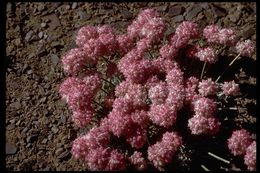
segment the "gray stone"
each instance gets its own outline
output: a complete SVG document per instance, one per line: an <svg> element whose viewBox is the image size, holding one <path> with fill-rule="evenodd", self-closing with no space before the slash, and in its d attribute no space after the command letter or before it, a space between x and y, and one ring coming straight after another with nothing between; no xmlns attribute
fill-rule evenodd
<svg viewBox="0 0 260 173"><path fill-rule="evenodd" d="M47 138L44 138L41 143L46 144L48 140Z"/></svg>
<svg viewBox="0 0 260 173"><path fill-rule="evenodd" d="M182 14L184 12L184 8L180 6L172 6L169 8L168 15L171 17Z"/></svg>
<svg viewBox="0 0 260 173"><path fill-rule="evenodd" d="M59 57L57 55L53 54L51 54L51 61L54 66L56 66L59 62Z"/></svg>
<svg viewBox="0 0 260 173"><path fill-rule="evenodd" d="M123 9L120 10L121 14L123 18L128 20L132 18L133 16L134 15L130 12L129 11L129 10L123 8Z"/></svg>
<svg viewBox="0 0 260 173"><path fill-rule="evenodd" d="M5 148L7 156L8 155L15 154L17 152L17 148L14 144L10 143L7 142Z"/></svg>
<svg viewBox="0 0 260 173"><path fill-rule="evenodd" d="M26 35L25 38L25 39L28 43L31 39L34 33L31 29Z"/></svg>
<svg viewBox="0 0 260 173"><path fill-rule="evenodd" d="M55 152L56 155L60 155L63 151L63 148L58 148Z"/></svg>
<svg viewBox="0 0 260 173"><path fill-rule="evenodd" d="M55 126L54 125L51 129L51 131L55 134L60 130Z"/></svg>
<svg viewBox="0 0 260 173"><path fill-rule="evenodd" d="M188 12L187 13L186 17L184 18L187 20L192 20L196 15L197 17L198 13L202 11L202 7L197 5L194 5L192 9Z"/></svg>
<svg viewBox="0 0 260 173"><path fill-rule="evenodd" d="M60 26L60 22L56 14L51 14L49 15L43 17L44 22L46 20L50 20L50 22L48 24L50 30L54 30L56 27Z"/></svg>
<svg viewBox="0 0 260 173"><path fill-rule="evenodd" d="M227 13L225 9L219 6L213 4L212 6L212 10L215 17L215 18L222 17L226 16Z"/></svg>
<svg viewBox="0 0 260 173"><path fill-rule="evenodd" d="M38 37L41 39L43 37L44 33L41 31L38 33Z"/></svg>
<svg viewBox="0 0 260 173"><path fill-rule="evenodd" d="M41 22L41 27L44 28L47 26L47 23L43 22L42 24Z"/></svg>
<svg viewBox="0 0 260 173"><path fill-rule="evenodd" d="M74 2L72 5L72 9L75 9L77 6L77 2Z"/></svg>
<svg viewBox="0 0 260 173"><path fill-rule="evenodd" d="M180 22L184 20L184 19L183 15L179 15L172 18L172 20L176 22Z"/></svg>
<svg viewBox="0 0 260 173"><path fill-rule="evenodd" d="M21 107L21 103L17 101L9 105L12 107L16 109L20 109Z"/></svg>
<svg viewBox="0 0 260 173"><path fill-rule="evenodd" d="M250 27L245 28L245 30L243 31L241 36L245 39L247 39L253 35L256 31L255 29L249 26Z"/></svg>
<svg viewBox="0 0 260 173"><path fill-rule="evenodd" d="M80 11L77 12L77 13L80 18L80 20L87 20L91 18L91 15L87 13L80 10Z"/></svg>

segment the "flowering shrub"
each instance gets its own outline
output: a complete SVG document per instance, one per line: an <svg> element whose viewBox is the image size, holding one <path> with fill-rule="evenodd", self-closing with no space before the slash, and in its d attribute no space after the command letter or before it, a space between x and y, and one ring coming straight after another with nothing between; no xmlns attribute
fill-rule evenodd
<svg viewBox="0 0 260 173"><path fill-rule="evenodd" d="M73 156L84 161L90 170L126 170L128 164L138 170L146 170L150 162L157 170L164 170L164 167L172 161L178 151L180 146L185 143L180 133L171 130L176 125L180 111L187 105L195 115L188 120L187 125L192 135L216 135L222 126L217 116L217 101L218 95L235 96L239 93L239 85L233 81L221 83L215 82L210 78L204 79L188 72L178 60L180 53L184 52L185 56L180 58L191 58L195 61L200 61L214 65L219 59L217 46L226 46L235 47L239 55L250 56L255 52L252 41L237 42L236 34L232 29L220 28L215 25L206 26L203 31L199 30L198 24L190 21L184 21L177 27L175 32L169 35L166 41L160 44L166 30L166 23L155 9L145 9L139 13L137 17L127 28L127 32L117 36L111 26L107 25L99 26L84 26L77 32L76 43L78 47L70 50L62 57L62 63L64 70L69 76L60 86L60 94L73 112L72 119L78 127L88 127L97 113L95 104L101 105L110 110L85 134L80 136L74 140L71 151ZM249 169L253 169L254 158L252 154L254 146L247 149L251 142L246 132L242 131L233 133L228 146L234 155L246 154L245 161ZM150 125L155 125L165 134L156 137L160 141L148 141L152 139L148 134ZM121 140L133 150L132 154L116 147L117 143L113 139ZM147 55L154 46L159 44L158 57ZM97 101L97 95L101 92L105 92L107 96ZM98 65L107 63L107 69L104 73ZM202 40L206 43L201 47L196 40ZM112 82L115 77L120 81L116 84ZM108 84L110 88L109 92L104 89ZM135 149L139 149L147 153L140 152Z"/></svg>

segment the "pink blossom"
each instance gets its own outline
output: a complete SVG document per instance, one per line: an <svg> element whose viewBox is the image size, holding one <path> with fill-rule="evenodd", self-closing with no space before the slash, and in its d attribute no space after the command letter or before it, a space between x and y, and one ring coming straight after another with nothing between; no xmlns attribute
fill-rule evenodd
<svg viewBox="0 0 260 173"><path fill-rule="evenodd" d="M116 39L118 43L118 52L122 54L124 54L128 52L132 49L133 49L134 46L133 39L131 39L131 37L125 34L121 35L117 35L116 38Z"/></svg>
<svg viewBox="0 0 260 173"><path fill-rule="evenodd" d="M85 52L80 48L75 48L73 49L72 49L68 52L62 57L62 63L64 71L69 74L74 75L75 75L80 71L89 63L95 64L95 61L87 56L86 52Z"/></svg>
<svg viewBox="0 0 260 173"><path fill-rule="evenodd" d="M239 94L240 92L239 85L234 82L234 80L229 82L224 82L222 86L221 87L222 90L225 95L230 96L235 96Z"/></svg>
<svg viewBox="0 0 260 173"><path fill-rule="evenodd" d="M135 169L139 171L143 171L147 169L147 162L144 157L143 157L141 152L135 151L128 159L131 164L132 165L133 165Z"/></svg>
<svg viewBox="0 0 260 173"><path fill-rule="evenodd" d="M140 40L136 43L136 47L138 51L143 52L147 51L150 47L151 49L152 44L151 40L146 38L144 38Z"/></svg>
<svg viewBox="0 0 260 173"><path fill-rule="evenodd" d="M118 41L117 43L116 37L115 35L111 33L106 33L108 34L101 34L99 37L100 42L103 44L104 52L104 54L109 55L113 54L116 50L118 46Z"/></svg>
<svg viewBox="0 0 260 173"><path fill-rule="evenodd" d="M180 110L183 106L184 101L185 97L185 93L184 86L181 84L177 84L175 85L168 85L168 91L169 91L168 95L166 99L166 104L171 107L174 107L176 110Z"/></svg>
<svg viewBox="0 0 260 173"><path fill-rule="evenodd" d="M180 68L177 64L178 63L175 63L175 67L170 71L167 73L165 81L166 81L168 85L182 85L183 83L183 74L184 74Z"/></svg>
<svg viewBox="0 0 260 173"><path fill-rule="evenodd" d="M212 99L204 97L200 97L202 98L199 98L193 102L192 103L194 107L195 114L199 116L207 117L211 117L212 116L216 113L217 109L217 104Z"/></svg>
<svg viewBox="0 0 260 173"><path fill-rule="evenodd" d="M88 146L93 149L99 147L103 146L104 147L108 145L109 144L111 135L110 134L107 127L100 125L102 126L95 126L89 130L85 137L88 142Z"/></svg>
<svg viewBox="0 0 260 173"><path fill-rule="evenodd" d="M153 104L157 105L159 104L163 104L165 101L168 95L168 91L167 84L164 82L160 82L155 86L150 88L148 92L148 95L151 100Z"/></svg>
<svg viewBox="0 0 260 173"><path fill-rule="evenodd" d="M183 35L178 35L177 34L173 35L170 39L170 43L173 48L177 50L173 50L176 52L178 52L179 49L182 48L186 47L188 45L189 41L191 38L189 36Z"/></svg>
<svg viewBox="0 0 260 173"><path fill-rule="evenodd" d="M171 147L172 150L177 151L177 150L182 144L182 137L177 134L179 133L175 132L166 132L163 134L162 141L162 142L166 144L170 147Z"/></svg>
<svg viewBox="0 0 260 173"><path fill-rule="evenodd" d="M252 139L248 131L244 129L240 129L232 132L232 136L228 139L228 147L233 155L236 156L241 155L245 155L247 149L252 142Z"/></svg>
<svg viewBox="0 0 260 173"><path fill-rule="evenodd" d="M105 170L112 171L122 171L126 170L126 160L125 155L118 150L112 150L110 154L110 157Z"/></svg>
<svg viewBox="0 0 260 173"><path fill-rule="evenodd" d="M83 47L84 50L88 56L92 58L95 62L99 60L98 59L100 56L104 55L105 49L106 51L105 47L99 38L95 39L91 39L86 42Z"/></svg>
<svg viewBox="0 0 260 173"><path fill-rule="evenodd" d="M134 129L135 130L131 130L133 131L127 134L126 135L126 140L131 146L133 148L139 149L143 147L147 141L147 130L139 126L135 126L137 127L135 128L132 127L136 127L134 126L131 127Z"/></svg>
<svg viewBox="0 0 260 173"><path fill-rule="evenodd" d="M113 111L127 113L133 112L132 111L134 108L133 104L131 100L124 97L119 98L121 97L117 98L116 98L113 103L112 108L113 106Z"/></svg>
<svg viewBox="0 0 260 173"><path fill-rule="evenodd" d="M149 121L148 112L143 110L134 110L136 111L131 113L131 118L133 122L144 128L146 128L148 125Z"/></svg>
<svg viewBox="0 0 260 173"><path fill-rule="evenodd" d="M198 24L197 24L193 22L188 21L184 21L176 28L176 32L175 33L180 37L189 37L190 39L193 38L191 39L198 37L199 34L198 29Z"/></svg>
<svg viewBox="0 0 260 173"><path fill-rule="evenodd" d="M133 39L134 37L138 36L142 26L145 22L144 20L142 24L139 22L141 21L135 20L129 25L128 24L127 30L127 34L129 37Z"/></svg>
<svg viewBox="0 0 260 173"><path fill-rule="evenodd" d="M88 40L97 38L98 36L97 28L94 26L86 25L88 26L81 27L77 33L76 40L76 44L80 47L84 45Z"/></svg>
<svg viewBox="0 0 260 173"><path fill-rule="evenodd" d="M148 153L148 160L152 161L153 164L158 170L163 171L164 171L164 166L172 161L173 157L180 146L182 142L181 136L180 138L177 133L173 132L170 133L168 132L165 133L167 134L162 136L166 139L161 139L163 140L159 141L153 145L149 146L147 151ZM167 139L173 139L172 141Z"/></svg>
<svg viewBox="0 0 260 173"><path fill-rule="evenodd" d="M172 108L165 104L161 104L163 105L151 105L150 110L148 113L148 115L152 122L157 125L164 127L166 127L166 128L171 126L176 122L177 114L177 110L176 112L175 108Z"/></svg>
<svg viewBox="0 0 260 173"><path fill-rule="evenodd" d="M195 78L197 77L192 76L190 77L187 79L186 78L185 85L185 102L189 102L188 103L196 99L197 99L197 90L199 82L199 79Z"/></svg>
<svg viewBox="0 0 260 173"><path fill-rule="evenodd" d="M81 79L74 77L70 77L65 80L60 86L60 87L59 91L63 99L65 99L69 106L72 110L77 110L81 109L84 110L84 108L89 106L91 103L91 99L94 95L100 85L100 81L98 75L94 75L92 76L88 76L83 79Z"/></svg>
<svg viewBox="0 0 260 173"><path fill-rule="evenodd" d="M97 27L97 31L99 35L99 36L103 34L114 34L114 29L109 25L105 25L107 24L100 26Z"/></svg>
<svg viewBox="0 0 260 173"><path fill-rule="evenodd" d="M133 85L129 82L131 81L125 80L123 81L119 84L116 86L115 91L115 96L118 97L124 97L127 92L130 85Z"/></svg>
<svg viewBox="0 0 260 173"><path fill-rule="evenodd" d="M237 41L236 38L237 40L236 33L235 34L234 30L226 28L224 28L220 30L218 34L219 43L223 45L233 46L236 42Z"/></svg>
<svg viewBox="0 0 260 173"><path fill-rule="evenodd" d="M90 108L82 110L77 110L73 111L72 120L78 127L84 127L89 124L92 119L94 116L94 112L93 108L90 107Z"/></svg>
<svg viewBox="0 0 260 173"><path fill-rule="evenodd" d="M218 61L218 56L217 56L215 51L210 47L205 47L207 48L202 48L196 53L195 54L196 57L200 59L200 61L204 61L209 63L212 64Z"/></svg>
<svg viewBox="0 0 260 173"><path fill-rule="evenodd" d="M255 51L255 43L253 41L249 40L243 40L245 41L241 41L237 43L235 48L236 48L237 53L241 54L242 56L251 57Z"/></svg>
<svg viewBox="0 0 260 173"><path fill-rule="evenodd" d="M166 28L165 22L159 17L152 17L154 18L150 18L143 26L140 33L142 37L150 39L152 41L158 40L159 39L163 37L163 34Z"/></svg>
<svg viewBox="0 0 260 173"><path fill-rule="evenodd" d="M162 58L168 59L172 59L177 56L178 50L178 49L170 44L166 44L162 46L159 51Z"/></svg>
<svg viewBox="0 0 260 173"><path fill-rule="evenodd" d="M84 159L84 158L87 154L89 152L88 145L85 143L87 143L85 138L86 137L82 136L77 138L73 141L71 152L73 157L75 157L77 159Z"/></svg>
<svg viewBox="0 0 260 173"><path fill-rule="evenodd" d="M173 68L178 68L176 67L177 65L178 64L170 59L164 58L160 56L158 58L154 59L153 59L151 63L152 63L154 73L158 74L159 73L166 73L170 72Z"/></svg>
<svg viewBox="0 0 260 173"><path fill-rule="evenodd" d="M89 169L93 171L105 170L110 159L111 148L110 150L110 148L98 147L99 148L91 149L85 157L85 160Z"/></svg>
<svg viewBox="0 0 260 173"><path fill-rule="evenodd" d="M200 81L198 86L199 88L198 90L199 92L202 96L207 96L216 94L216 93L218 89L217 85L214 81L213 82L211 78L206 79L208 80L202 80L201 83Z"/></svg>
<svg viewBox="0 0 260 173"><path fill-rule="evenodd" d="M194 116L188 120L188 127L190 128L191 132L191 134L198 135L205 134L209 135L213 135L217 133L219 130L220 124L221 124L216 118L212 117L207 117L196 115Z"/></svg>
<svg viewBox="0 0 260 173"><path fill-rule="evenodd" d="M207 40L209 43L217 43L219 42L219 38L218 34L220 30L220 28L216 25L209 25L205 27L203 31L203 35Z"/></svg>
<svg viewBox="0 0 260 173"><path fill-rule="evenodd" d="M150 90L148 89L157 85L157 84L160 80L156 75L152 75L154 76L149 77L144 85L146 86L147 90Z"/></svg>
<svg viewBox="0 0 260 173"><path fill-rule="evenodd" d="M128 89L125 95L124 94L124 98L128 99L132 104L134 107L135 108L142 108L146 106L146 98L148 97L147 94L147 93L144 86L140 84L135 84L133 83L128 86Z"/></svg>
<svg viewBox="0 0 260 173"><path fill-rule="evenodd" d="M119 67L119 69L123 74L125 76L126 80L130 80L133 83L142 83L147 80L152 69L152 67L151 62L147 59L142 59L142 60L134 62L131 64L124 64L127 65L127 68L122 69L122 67Z"/></svg>
<svg viewBox="0 0 260 173"><path fill-rule="evenodd" d="M256 141L254 141L247 147L245 156L244 157L244 161L245 165L247 165L248 170L252 171L256 171Z"/></svg>
<svg viewBox="0 0 260 173"><path fill-rule="evenodd" d="M122 112L117 111L113 111L109 113L108 117L110 126L110 130L115 136L119 137L129 133L130 128L131 130L132 123L131 116Z"/></svg>

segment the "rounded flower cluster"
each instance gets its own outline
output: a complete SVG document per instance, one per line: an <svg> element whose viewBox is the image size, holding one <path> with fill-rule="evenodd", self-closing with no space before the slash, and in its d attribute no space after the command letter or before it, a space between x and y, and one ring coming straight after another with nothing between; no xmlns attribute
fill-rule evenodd
<svg viewBox="0 0 260 173"><path fill-rule="evenodd" d="M197 115L196 115L189 119L188 122L188 127L190 128L191 132L191 134L197 135L206 134L212 135L216 134L219 130L219 128L221 124L215 117L205 117Z"/></svg>
<svg viewBox="0 0 260 173"><path fill-rule="evenodd" d="M237 39L236 32L235 34L234 30L228 28L224 28L222 29L215 25L208 25L210 26L206 26L203 31L203 35L207 40L207 42L212 43L220 44L223 45L232 46L236 43Z"/></svg>
<svg viewBox="0 0 260 173"><path fill-rule="evenodd" d="M157 105L158 104L163 104L165 101L168 95L168 91L167 84L165 82L161 82L159 83L155 86L150 88L148 94L149 98L151 99L152 103Z"/></svg>
<svg viewBox="0 0 260 173"><path fill-rule="evenodd" d="M246 166L247 164L248 170L252 171L256 171L256 141L253 141L248 147L246 150L246 153L244 157L244 162Z"/></svg>
<svg viewBox="0 0 260 173"><path fill-rule="evenodd" d="M63 99L65 99L69 107L73 111L73 115L72 119L78 126L82 127L88 124L92 118L93 116L93 110L91 106L92 100L92 99L100 86L101 82L98 75L96 74L97 75L88 76L81 79L74 77L70 77L65 80L60 86L60 87L59 91Z"/></svg>
<svg viewBox="0 0 260 173"><path fill-rule="evenodd" d="M208 80L202 80L201 83L200 81L198 86L200 88L198 89L199 93L203 96L215 95L218 90L218 86L217 85L214 81L213 82L211 78L206 79Z"/></svg>
<svg viewBox="0 0 260 173"><path fill-rule="evenodd" d="M73 49L72 49L68 52L62 57L62 63L64 71L68 74L73 75L77 74L79 72L89 63L93 63L96 61L88 57L85 51L79 48L75 48Z"/></svg>
<svg viewBox="0 0 260 173"><path fill-rule="evenodd" d="M239 130L233 131L232 135L228 140L228 147L233 155L236 156L240 155L244 155L246 154L246 150L251 143L252 143L252 139L251 136L247 130L243 129Z"/></svg>
<svg viewBox="0 0 260 173"><path fill-rule="evenodd" d="M255 51L255 45L253 41L249 40L245 40L243 41L237 42L236 47L235 46L237 53L238 53L243 56L250 57L252 56Z"/></svg>
<svg viewBox="0 0 260 173"><path fill-rule="evenodd" d="M148 153L148 160L150 160L152 162L155 167L161 171L165 170L164 169L163 167L167 164L171 162L176 152L182 144L182 138L175 132L165 132L163 135L162 139L163 140L159 141L153 145L149 146L147 151Z"/></svg>
<svg viewBox="0 0 260 173"><path fill-rule="evenodd" d="M135 151L129 158L130 163L134 166L136 170L141 171L146 170L147 166L147 160L146 162L145 158L142 157L142 153L137 151Z"/></svg>
<svg viewBox="0 0 260 173"><path fill-rule="evenodd" d="M153 123L159 125L159 126L168 127L172 126L176 121L177 116L177 112L174 108L174 107L172 108L165 104L161 104L163 105L153 105L150 107L150 111L148 113L149 118L150 118Z"/></svg>
<svg viewBox="0 0 260 173"><path fill-rule="evenodd" d="M234 82L234 80L229 82L224 82L222 86L221 87L221 88L223 92L226 96L235 96L239 94L240 92L239 85Z"/></svg>
<svg viewBox="0 0 260 173"><path fill-rule="evenodd" d="M195 53L195 57L199 58L201 60L199 61L204 61L209 63L212 64L216 62L217 62L218 58L214 50L212 49L214 48L208 47L204 48L200 48L198 51L198 52Z"/></svg>
<svg viewBox="0 0 260 173"><path fill-rule="evenodd" d="M196 115L205 117L209 117L214 115L217 109L217 104L211 99L204 97L202 97L193 102L194 110Z"/></svg>

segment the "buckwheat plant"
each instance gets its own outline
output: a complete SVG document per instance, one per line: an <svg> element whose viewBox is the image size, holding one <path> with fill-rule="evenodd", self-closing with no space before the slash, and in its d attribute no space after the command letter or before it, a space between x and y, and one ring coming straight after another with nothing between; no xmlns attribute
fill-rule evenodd
<svg viewBox="0 0 260 173"><path fill-rule="evenodd" d="M77 47L72 49L65 53L61 60L64 71L69 77L60 85L59 92L72 111L72 120L78 127L91 129L84 134L79 135L73 142L71 152L74 158L83 161L89 170L124 170L129 169L144 170L153 168L162 170L173 161L181 146L186 144L181 132L177 132L175 128L179 118L181 109L190 109L191 114L190 118L186 123L191 135L200 135L215 136L222 127L218 115L218 107L217 103L222 96L229 97L236 97L239 93L239 86L234 80L218 83L224 73L215 81L211 78L205 77L204 71L207 64L213 65L220 60L219 55L224 47L234 47L237 52L236 56L229 66L240 57L251 57L254 52L255 45L251 40L239 41L234 30L213 25L206 26L203 30L199 30L198 24L191 21L184 21L176 27L175 31L166 37L167 24L155 9L145 9L129 24L125 32L118 35L110 25L99 26L87 25L79 29L76 36ZM243 131L234 133L228 145L234 155L245 155L245 163L250 171L255 169L255 142L251 146L248 134ZM191 62L202 63L203 67L201 74L192 73ZM152 125L160 132L150 136ZM157 54L151 52L157 50Z"/></svg>

